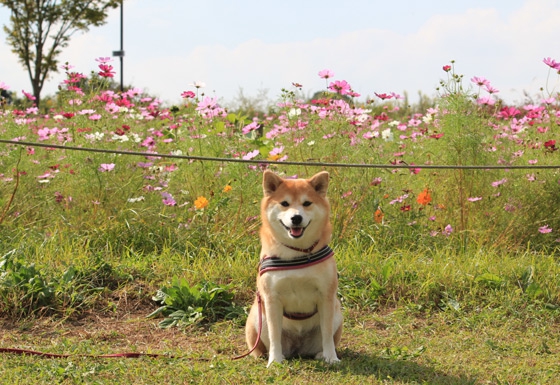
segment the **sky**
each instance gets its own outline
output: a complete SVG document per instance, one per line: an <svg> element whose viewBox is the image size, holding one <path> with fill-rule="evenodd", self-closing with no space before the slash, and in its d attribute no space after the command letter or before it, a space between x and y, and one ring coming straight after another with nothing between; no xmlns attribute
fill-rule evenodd
<svg viewBox="0 0 560 385"><path fill-rule="evenodd" d="M318 76L319 70L328 69L335 73L334 80L347 80L363 101L377 93L408 93L412 102L420 93L434 97L440 80L448 78L442 67L454 59L456 72L464 76L464 85L478 89L468 80L475 76L487 78L499 91L497 95L509 103L525 102L525 92L536 100L542 97L541 88L547 92L560 91L559 76L543 63L543 58L550 57L560 62L560 0L477 0L461 1L439 0L298 0L271 1L267 0L214 0L200 1L178 0L124 0L124 83L140 88L168 104L180 103L182 91L194 90L193 82L204 82L207 86L201 90L207 96L217 96L223 105L234 104L241 92L250 99L264 94L271 101L279 100L282 88L293 90L292 82L303 84L302 93L307 97L326 88L325 80ZM95 58L111 56L113 51L120 49L120 9L110 10L106 25L75 35L59 57L59 62L74 65L76 71L88 74L98 68ZM21 90L32 91L28 75L6 41L3 29L0 33L0 80L21 96ZM41 95L53 94L65 77L64 71L52 74ZM9 23L9 11L0 5L0 25ZM115 79L120 82L120 61L116 58L112 63L117 73Z"/></svg>

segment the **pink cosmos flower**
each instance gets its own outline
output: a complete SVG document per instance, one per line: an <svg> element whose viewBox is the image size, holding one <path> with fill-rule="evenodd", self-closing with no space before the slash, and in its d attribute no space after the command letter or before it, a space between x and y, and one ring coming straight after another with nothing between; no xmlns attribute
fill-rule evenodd
<svg viewBox="0 0 560 385"><path fill-rule="evenodd" d="M550 233L554 230L547 225L544 226L540 227L538 230L539 232L543 234Z"/></svg>
<svg viewBox="0 0 560 385"><path fill-rule="evenodd" d="M503 179L493 182L491 184L492 187L497 187L507 182L507 178L503 178Z"/></svg>
<svg viewBox="0 0 560 385"><path fill-rule="evenodd" d="M59 68L65 71L69 71L74 68L76 67L72 65L70 65L67 61L66 63L60 66Z"/></svg>
<svg viewBox="0 0 560 385"><path fill-rule="evenodd" d="M543 62L551 68L552 68L556 70L560 70L560 62L557 62L553 59L549 57L543 59Z"/></svg>
<svg viewBox="0 0 560 385"><path fill-rule="evenodd" d="M241 158L244 160L249 160L254 158L261 153L260 152L257 148L257 150L252 151L248 153Z"/></svg>
<svg viewBox="0 0 560 385"><path fill-rule="evenodd" d="M116 104L112 102L108 103L104 107L107 112L114 114L118 113L120 111L120 107ZM90 118L91 120L91 117Z"/></svg>
<svg viewBox="0 0 560 385"><path fill-rule="evenodd" d="M389 204L393 205L393 204L397 203L401 203L409 197L408 193L403 195L389 202Z"/></svg>
<svg viewBox="0 0 560 385"><path fill-rule="evenodd" d="M498 93L499 91L499 90L493 87L489 84L486 84L484 87L484 88L487 92L491 94Z"/></svg>
<svg viewBox="0 0 560 385"><path fill-rule="evenodd" d="M100 166L98 169L99 172L109 172L113 170L115 166L115 164L111 163L109 164L100 164Z"/></svg>
<svg viewBox="0 0 560 385"><path fill-rule="evenodd" d="M476 100L478 105L486 105L491 106L495 104L495 100L489 97L480 97Z"/></svg>
<svg viewBox="0 0 560 385"><path fill-rule="evenodd" d="M279 146L281 147L276 147L272 149L269 153L269 155L273 155L272 156L276 155L280 155L282 154L284 150L284 146Z"/></svg>
<svg viewBox="0 0 560 385"><path fill-rule="evenodd" d="M0 82L0 89L3 90L7 90L11 87L9 86L5 83L1 81Z"/></svg>
<svg viewBox="0 0 560 385"><path fill-rule="evenodd" d="M451 65L445 65L442 67L443 71L448 72L452 69Z"/></svg>
<svg viewBox="0 0 560 385"><path fill-rule="evenodd" d="M111 57L99 57L94 60L100 63L103 64L104 64L113 60L112 59Z"/></svg>
<svg viewBox="0 0 560 385"><path fill-rule="evenodd" d="M181 94L182 99L183 98L195 98L196 95L195 94L193 91L186 91Z"/></svg>
<svg viewBox="0 0 560 385"><path fill-rule="evenodd" d="M394 98L392 94L380 93L375 93L377 92L373 93L378 97L383 100L388 99Z"/></svg>
<svg viewBox="0 0 560 385"><path fill-rule="evenodd" d="M444 228L443 233L444 235L448 236L452 234L454 230L452 226L449 224Z"/></svg>
<svg viewBox="0 0 560 385"><path fill-rule="evenodd" d="M100 70L97 74L101 77L113 78L115 73L115 71L113 71L113 66L102 63L100 64L99 65Z"/></svg>
<svg viewBox="0 0 560 385"><path fill-rule="evenodd" d="M37 131L38 139L39 140L41 141L46 140L53 136L59 132L58 128L54 127L54 128L43 127L45 128L42 128Z"/></svg>
<svg viewBox="0 0 560 385"><path fill-rule="evenodd" d="M260 125L259 124L257 121L253 121L253 122L243 127L242 132L243 134L247 134L250 132L255 130L259 128Z"/></svg>
<svg viewBox="0 0 560 385"><path fill-rule="evenodd" d="M504 210L507 212L512 212L516 211L516 207L513 204L507 203L504 206Z"/></svg>
<svg viewBox="0 0 560 385"><path fill-rule="evenodd" d="M204 97L204 99L198 103L197 110L212 109L219 107L217 97Z"/></svg>
<svg viewBox="0 0 560 385"><path fill-rule="evenodd" d="M504 119L512 118L521 113L517 108L505 106L505 107L502 108L498 114L501 117Z"/></svg>
<svg viewBox="0 0 560 385"><path fill-rule="evenodd" d="M420 168L416 168L416 167L414 168L410 168L409 170L412 175L416 175L420 173L422 169ZM416 165L414 163L410 163L411 167L412 166Z"/></svg>
<svg viewBox="0 0 560 385"><path fill-rule="evenodd" d="M483 197L470 197L466 199L471 202L475 202L483 199L481 198Z"/></svg>
<svg viewBox="0 0 560 385"><path fill-rule="evenodd" d="M25 96L27 99L32 101L36 100L36 97L30 93L29 93L24 90L22 90L22 92Z"/></svg>
<svg viewBox="0 0 560 385"><path fill-rule="evenodd" d="M169 206L174 206L177 204L175 200L171 194L166 192L162 192L161 195L163 204Z"/></svg>
<svg viewBox="0 0 560 385"><path fill-rule="evenodd" d="M489 85L490 83L488 80L483 77L476 77L476 76L470 79L471 81L472 82L482 87L482 86Z"/></svg>
<svg viewBox="0 0 560 385"><path fill-rule="evenodd" d="M375 138L379 136L379 132L377 131L369 131L365 133L361 136L365 139L370 139ZM327 137L325 136L322 138L327 139ZM333 136L335 135L331 135L331 137Z"/></svg>
<svg viewBox="0 0 560 385"><path fill-rule="evenodd" d="M377 177L375 178L374 178L370 184L372 186L377 186L381 184L382 183L382 179L381 177Z"/></svg>
<svg viewBox="0 0 560 385"><path fill-rule="evenodd" d="M320 71L319 72L318 74L320 78L328 79L334 77L334 72L330 71L332 70L325 69Z"/></svg>
<svg viewBox="0 0 560 385"><path fill-rule="evenodd" d="M328 85L328 89L341 95L345 95L349 92L351 91L351 87L349 83L344 80L339 81L331 82L329 86Z"/></svg>

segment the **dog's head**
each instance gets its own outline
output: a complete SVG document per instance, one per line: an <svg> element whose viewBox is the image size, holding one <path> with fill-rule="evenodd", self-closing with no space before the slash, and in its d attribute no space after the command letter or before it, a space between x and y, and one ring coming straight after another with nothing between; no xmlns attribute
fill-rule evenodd
<svg viewBox="0 0 560 385"><path fill-rule="evenodd" d="M308 245L325 237L330 237L330 226L329 217L330 207L326 196L329 182L329 176L327 172L320 172L308 179L284 179L270 171L265 171L263 178L263 191L264 195L261 206L263 226L270 230L269 233L279 241L293 246Z"/></svg>

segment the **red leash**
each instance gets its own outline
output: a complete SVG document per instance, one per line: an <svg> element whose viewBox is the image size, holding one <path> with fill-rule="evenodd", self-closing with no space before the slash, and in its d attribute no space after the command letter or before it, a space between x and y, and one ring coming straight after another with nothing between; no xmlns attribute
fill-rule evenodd
<svg viewBox="0 0 560 385"><path fill-rule="evenodd" d="M258 316L258 331L256 340L254 346L246 353L242 355L231 358L234 360L240 359L246 357L252 353L256 348L259 342L260 342L262 330L262 300L259 292L256 293L257 298L258 312L257 310Z"/></svg>
<svg viewBox="0 0 560 385"><path fill-rule="evenodd" d="M138 358L143 357L158 358L162 357L173 358L177 357L167 355L157 354L141 353L133 352L110 354L95 355L81 354L64 354L48 353L31 350L24 349L10 348L0 348L0 353L8 353L20 355L25 355L38 356L48 358L61 358L76 357L99 358Z"/></svg>

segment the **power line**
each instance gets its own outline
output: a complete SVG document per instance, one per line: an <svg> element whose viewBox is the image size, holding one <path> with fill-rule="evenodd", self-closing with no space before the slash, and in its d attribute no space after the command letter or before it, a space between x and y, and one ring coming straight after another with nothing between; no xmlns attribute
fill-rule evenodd
<svg viewBox="0 0 560 385"><path fill-rule="evenodd" d="M497 170L514 169L560 169L560 165L435 165L431 164L425 165L410 165L401 163L397 164L375 164L318 162L290 161L279 161L248 159L197 156L193 155L165 154L150 152L133 151L113 150L52 144L22 141L0 139L0 143L24 146L49 148L97 153L103 153L117 155L122 155L182 159L200 161L230 163L265 164L290 165L317 167L346 168L362 168L391 169L468 169Z"/></svg>

